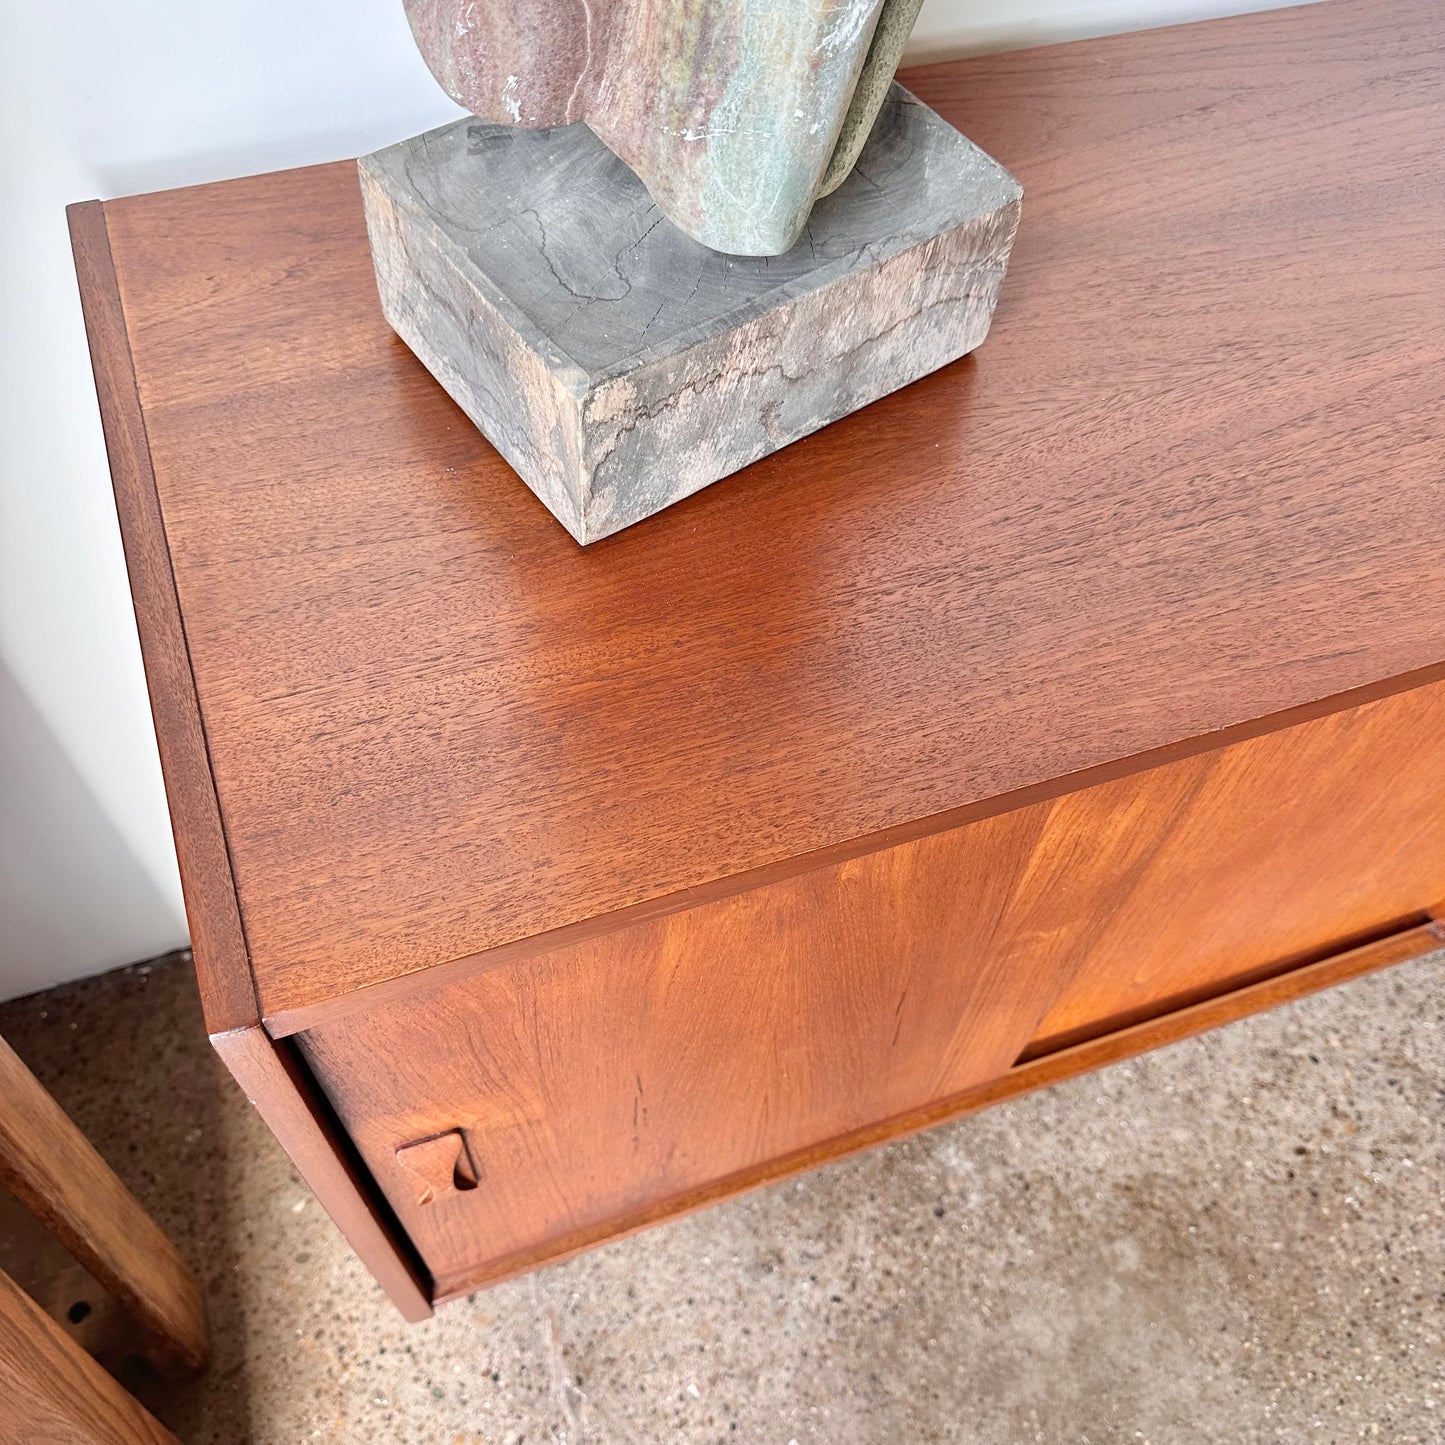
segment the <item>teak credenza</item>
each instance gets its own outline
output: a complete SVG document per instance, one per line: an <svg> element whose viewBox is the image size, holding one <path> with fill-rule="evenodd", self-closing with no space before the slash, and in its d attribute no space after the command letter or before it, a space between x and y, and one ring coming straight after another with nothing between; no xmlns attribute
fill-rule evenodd
<svg viewBox="0 0 1445 1445"><path fill-rule="evenodd" d="M1433 0L1336 0L1316 6L915 70L907 84L1024 180L1024 222L993 335L982 351L590 550L577 548L388 330L377 305L353 165L330 165L72 208L79 276L206 1013L218 1049L322 1201L408 1317L445 1298L793 1171L1438 947L1445 886L1445 222L1445 15Z"/></svg>

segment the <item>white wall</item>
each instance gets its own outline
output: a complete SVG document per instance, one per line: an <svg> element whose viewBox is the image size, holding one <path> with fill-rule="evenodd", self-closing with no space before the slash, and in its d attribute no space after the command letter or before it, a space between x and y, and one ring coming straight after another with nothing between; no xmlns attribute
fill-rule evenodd
<svg viewBox="0 0 1445 1445"><path fill-rule="evenodd" d="M1311 0L925 0L905 62L1022 48L1248 12L1277 8Z"/></svg>
<svg viewBox="0 0 1445 1445"><path fill-rule="evenodd" d="M0 999L183 945L185 922L62 212L70 200L112 196L351 156L439 123L457 112L432 83L411 45L399 0L247 0L241 4L198 4L193 0L72 0L69 4L0 0L0 547ZM1259 0L927 0L914 41L914 57L1025 45L1258 7Z"/></svg>

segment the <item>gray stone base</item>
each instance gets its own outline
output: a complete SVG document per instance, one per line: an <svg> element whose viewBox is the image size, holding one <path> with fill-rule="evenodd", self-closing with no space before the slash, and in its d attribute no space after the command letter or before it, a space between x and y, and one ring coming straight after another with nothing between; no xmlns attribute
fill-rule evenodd
<svg viewBox="0 0 1445 1445"><path fill-rule="evenodd" d="M653 206L644 187L585 125L532 132L465 119L361 159L363 197L383 310L391 325L575 539L585 544L639 521L718 479L970 351L987 333L1018 222L1022 190L1009 173L895 83L851 177L815 207L804 240L781 258L742 258L715 253L682 235Z"/></svg>

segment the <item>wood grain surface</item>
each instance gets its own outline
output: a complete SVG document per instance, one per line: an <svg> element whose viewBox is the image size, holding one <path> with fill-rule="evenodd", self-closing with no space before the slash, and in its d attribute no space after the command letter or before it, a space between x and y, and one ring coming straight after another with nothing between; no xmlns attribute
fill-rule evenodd
<svg viewBox="0 0 1445 1445"><path fill-rule="evenodd" d="M218 1051L352 1246L408 1319L429 1315L430 1282L406 1239L400 1235L364 1170L355 1167L349 1145L335 1128L328 1109L286 1046L277 1044L261 1026L231 862L172 566L140 407L104 208L96 201L69 207L68 216L101 414L184 891L198 982L207 1027Z"/></svg>
<svg viewBox="0 0 1445 1445"><path fill-rule="evenodd" d="M147 1357L164 1373L177 1373L200 1369L207 1360L206 1308L198 1281L173 1245L81 1132L8 1045L0 1039L0 1181L123 1306L148 1337Z"/></svg>
<svg viewBox="0 0 1445 1445"><path fill-rule="evenodd" d="M880 1120L841 1136L723 1179L680 1197L656 1200L627 1216L499 1258L438 1282L437 1304L506 1278L570 1256L818 1166L946 1122L1229 1023L1435 951L1445 943L1445 923L1431 921L1160 1017L1020 1064L991 1081L895 1118Z"/></svg>
<svg viewBox="0 0 1445 1445"><path fill-rule="evenodd" d="M654 1198L625 1216L614 1217L559 1238L539 1241L509 1255L489 1255L484 1247L469 1268L437 1280L436 1304L710 1205L737 1194L1046 1087L1412 959L1439 949L1445 942L1445 923L1433 920L1161 1016L1019 1064L987 1082L894 1117L873 1121L842 1135L766 1161L679 1196Z"/></svg>
<svg viewBox="0 0 1445 1445"><path fill-rule="evenodd" d="M179 1445L178 1441L72 1340L5 1274L0 1271L0 1440L12 1445Z"/></svg>
<svg viewBox="0 0 1445 1445"><path fill-rule="evenodd" d="M787 880L325 1023L295 1039L404 1227L438 1279L583 1228L991 1078L1010 1067L1189 790L1190 777L1150 772ZM422 1203L399 1149L452 1128L462 1130L482 1181L477 1189Z"/></svg>
<svg viewBox="0 0 1445 1445"><path fill-rule="evenodd" d="M1111 900L1091 948L1043 1020L1028 1052L1039 1054L1179 1008L1232 986L1391 931L1445 897L1445 682L1436 684L1197 757L1192 790L1127 895Z"/></svg>
<svg viewBox="0 0 1445 1445"><path fill-rule="evenodd" d="M1233 990L1368 935L1389 936L1423 923L1426 907L1445 894L1445 683L1441 683L830 866L320 1023L297 1042L440 1287L550 1244L599 1234L662 1200L677 1200L884 1120L906 1116L1005 1074L1017 1060ZM476 1189L420 1189L406 1158L446 1134L446 1171L464 1145Z"/></svg>
<svg viewBox="0 0 1445 1445"><path fill-rule="evenodd" d="M214 1033L259 1023L259 1014L234 881L174 578L173 567L161 514L103 206L93 201L70 206L67 213L121 533L183 887L189 930L208 1028Z"/></svg>
<svg viewBox="0 0 1445 1445"><path fill-rule="evenodd" d="M387 329L376 303L353 168L342 164L109 203L104 212L170 565L262 1013L283 1016L366 986L825 849L868 846L871 835L1441 662L1445 646L1445 563L1432 537L1445 513L1445 271L1442 267L1445 17L1433 0L1333 0L1323 5L912 71L908 85L1021 177L1029 199L993 336L982 351L584 554L569 540ZM156 705L171 788L206 788L190 729ZM232 938L210 954L228 989L242 990Z"/></svg>

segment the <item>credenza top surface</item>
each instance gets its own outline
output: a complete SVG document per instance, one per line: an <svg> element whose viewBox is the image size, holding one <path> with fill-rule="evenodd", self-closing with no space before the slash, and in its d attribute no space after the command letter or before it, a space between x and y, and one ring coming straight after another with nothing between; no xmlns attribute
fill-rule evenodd
<svg viewBox="0 0 1445 1445"><path fill-rule="evenodd" d="M1445 659L1445 175L1445 20L1434 0L1332 0L1315 6L924 68L904 77L912 89L1017 174L1026 188L1022 228L993 333L981 351L607 541L579 550L384 324L375 298L354 166L336 164L109 202L103 208L204 734L262 1013L304 1009L359 987L734 876L1431 665Z"/></svg>

